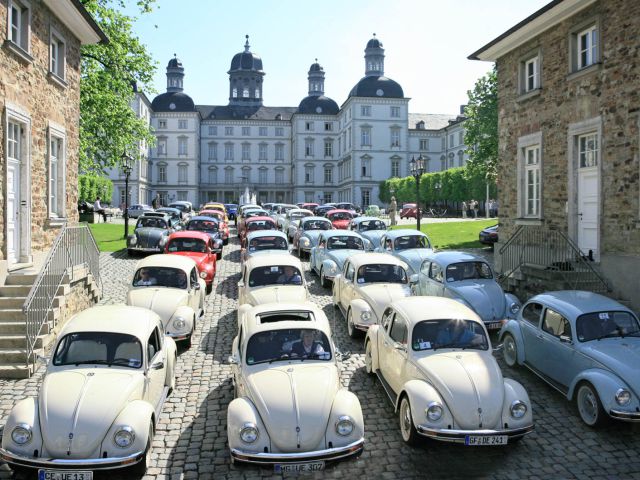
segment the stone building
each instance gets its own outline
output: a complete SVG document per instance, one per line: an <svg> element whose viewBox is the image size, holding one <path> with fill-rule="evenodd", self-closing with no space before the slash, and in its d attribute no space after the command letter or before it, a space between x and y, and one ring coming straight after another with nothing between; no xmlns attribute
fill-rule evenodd
<svg viewBox="0 0 640 480"><path fill-rule="evenodd" d="M31 263L34 252L48 251L63 224L77 221L80 76L80 45L109 41L78 0L1 0L0 5L0 65L0 110L3 114L0 129L0 157L4 165L0 172L0 209L2 216L0 227L0 276L4 277L7 271Z"/></svg>
<svg viewBox="0 0 640 480"><path fill-rule="evenodd" d="M499 264L501 248L521 225L557 230L565 234L606 278L616 295L629 300L640 309L640 190L639 186L640 120L640 73L638 32L640 28L640 3L633 0L555 0L474 53L469 58L497 62L499 110L499 142L500 242L496 248Z"/></svg>
<svg viewBox="0 0 640 480"><path fill-rule="evenodd" d="M265 91L265 72L262 59L251 51L248 36L243 51L233 56L229 71L229 100L227 105L196 105L184 91L185 69L177 58L171 59L167 67L167 91L156 97L151 104L151 124L157 136L157 145L149 150L148 188L134 180L131 202L149 203L157 192L165 204L174 200L188 200L197 205L212 200L234 202L247 187L260 202L314 202L349 201L363 206L379 202L379 182L394 176L407 176L410 157L422 154L429 159L429 172L464 165L467 158L463 141L464 116L455 115L409 114L409 101L399 83L385 76L384 63L385 53L382 43L375 36L366 44L364 77L358 81L341 106L325 94L325 71L316 60L308 70L308 95L296 106L269 107L264 105ZM116 184L113 201L119 203L124 194L117 171L110 175Z"/></svg>

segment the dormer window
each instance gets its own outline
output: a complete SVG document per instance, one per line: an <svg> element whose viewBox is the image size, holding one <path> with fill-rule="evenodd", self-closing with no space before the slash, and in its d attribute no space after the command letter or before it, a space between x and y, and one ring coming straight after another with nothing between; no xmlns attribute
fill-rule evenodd
<svg viewBox="0 0 640 480"><path fill-rule="evenodd" d="M249 90L248 88L244 88L242 94L243 98L249 98Z"/></svg>
<svg viewBox="0 0 640 480"><path fill-rule="evenodd" d="M260 91L259 89L255 89L254 94L254 98L260 98Z"/></svg>
<svg viewBox="0 0 640 480"><path fill-rule="evenodd" d="M233 88L232 91L232 96L233 98L237 98L238 96L238 92L237 88Z"/></svg>
<svg viewBox="0 0 640 480"><path fill-rule="evenodd" d="M416 124L416 128L420 130L424 130L425 128L425 122L423 121L421 121Z"/></svg>

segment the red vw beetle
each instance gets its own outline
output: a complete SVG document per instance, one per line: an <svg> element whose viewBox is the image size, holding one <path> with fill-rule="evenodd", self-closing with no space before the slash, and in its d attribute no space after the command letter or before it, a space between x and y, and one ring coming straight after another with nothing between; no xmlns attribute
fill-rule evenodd
<svg viewBox="0 0 640 480"><path fill-rule="evenodd" d="M165 253L186 256L192 259L196 262L200 277L206 282L206 294L211 293L213 281L216 271L216 253L212 250L214 249L213 240L207 233L196 231L179 231L171 234L168 239L165 249Z"/></svg>
<svg viewBox="0 0 640 480"><path fill-rule="evenodd" d="M417 218L417 205L414 203L405 203L402 207L400 214L400 219L407 218ZM424 215L424 213L421 209L421 219Z"/></svg>
<svg viewBox="0 0 640 480"><path fill-rule="evenodd" d="M332 224L335 229L347 229L350 222L354 216L353 213L347 210L339 209L335 209L327 212L326 217L330 220Z"/></svg>
<svg viewBox="0 0 640 480"><path fill-rule="evenodd" d="M245 220L244 228L240 235L241 245L244 248L245 240L248 234L253 231L264 230L278 230L276 221L272 218L268 216L257 216L253 217L250 217Z"/></svg>

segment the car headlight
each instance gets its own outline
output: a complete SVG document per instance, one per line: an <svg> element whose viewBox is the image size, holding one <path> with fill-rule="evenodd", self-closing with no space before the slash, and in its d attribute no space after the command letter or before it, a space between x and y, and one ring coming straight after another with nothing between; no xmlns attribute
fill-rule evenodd
<svg viewBox="0 0 640 480"><path fill-rule="evenodd" d="M173 327L177 330L181 330L185 327L186 323L185 319L184 318L179 316L180 317L176 317L173 322Z"/></svg>
<svg viewBox="0 0 640 480"><path fill-rule="evenodd" d="M509 309L513 315L517 314L520 309L520 305L514 302L510 305Z"/></svg>
<svg viewBox="0 0 640 480"><path fill-rule="evenodd" d="M310 240L307 238L301 238L299 242L301 245L302 246L306 247L310 246Z"/></svg>
<svg viewBox="0 0 640 480"><path fill-rule="evenodd" d="M425 412L427 419L432 422L440 420L443 414L443 409L442 405L438 402L432 401L428 406Z"/></svg>
<svg viewBox="0 0 640 480"><path fill-rule="evenodd" d="M256 441L259 436L259 432L257 426L253 423L245 423L240 431L240 437L243 442L248 443L252 443Z"/></svg>
<svg viewBox="0 0 640 480"><path fill-rule="evenodd" d="M327 272L330 276L334 276L337 274L337 270L338 270L336 265L332 263L331 262L327 268Z"/></svg>
<svg viewBox="0 0 640 480"><path fill-rule="evenodd" d="M527 407L525 403L519 400L515 400L511 405L510 409L510 413L513 418L518 419L523 418L527 411Z"/></svg>
<svg viewBox="0 0 640 480"><path fill-rule="evenodd" d="M335 427L336 433L342 436L348 436L353 432L354 428L354 424L350 417L345 415L340 417L336 423Z"/></svg>
<svg viewBox="0 0 640 480"><path fill-rule="evenodd" d="M362 321L367 322L371 319L371 312L367 310L361 312L360 317Z"/></svg>
<svg viewBox="0 0 640 480"><path fill-rule="evenodd" d="M136 236L131 236L130 238L129 236L129 241L130 245L135 245L137 244L137 240Z"/></svg>
<svg viewBox="0 0 640 480"><path fill-rule="evenodd" d="M622 406L626 405L630 402L631 398L631 395L629 391L625 389L621 388L616 392L615 397L615 399L618 404Z"/></svg>
<svg viewBox="0 0 640 480"><path fill-rule="evenodd" d="M207 272L205 271L201 271L200 274L200 278L205 279L206 279L207 275Z"/></svg>
<svg viewBox="0 0 640 480"><path fill-rule="evenodd" d="M11 437L14 443L18 445L23 445L28 444L32 437L32 430L30 426L26 424L22 423L16 426L11 433Z"/></svg>
<svg viewBox="0 0 640 480"><path fill-rule="evenodd" d="M164 246L165 245L167 241L167 237L166 236L162 236L159 241L159 245L162 246Z"/></svg>
<svg viewBox="0 0 640 480"><path fill-rule="evenodd" d="M116 431L113 438L114 443L117 447L122 448L127 448L132 444L135 439L135 433L132 427L127 426L123 426Z"/></svg>

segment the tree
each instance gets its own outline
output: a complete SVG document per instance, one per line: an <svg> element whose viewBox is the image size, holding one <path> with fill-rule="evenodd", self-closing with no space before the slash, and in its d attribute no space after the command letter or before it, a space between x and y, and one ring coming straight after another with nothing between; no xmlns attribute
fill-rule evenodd
<svg viewBox="0 0 640 480"><path fill-rule="evenodd" d="M134 96L134 85L146 91L152 92L151 83L156 67L156 63L133 32L132 25L134 18L126 15L116 9L126 7L126 0L80 0L109 39L109 44L83 45L81 51L80 120L80 171L100 173L107 167L116 166L120 161L121 155L126 151L131 154L140 141L152 144L154 138L148 124L137 116L129 105ZM138 0L136 3L141 13L149 12L154 0Z"/></svg>
<svg viewBox="0 0 640 480"><path fill-rule="evenodd" d="M469 174L482 176L493 183L497 173L498 151L498 108L497 85L497 73L494 65L493 70L486 75L478 79L472 91L468 91L469 101L464 113L467 117L465 124L465 143L468 147L469 159L467 165Z"/></svg>

